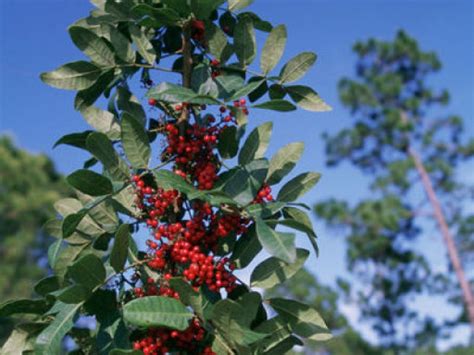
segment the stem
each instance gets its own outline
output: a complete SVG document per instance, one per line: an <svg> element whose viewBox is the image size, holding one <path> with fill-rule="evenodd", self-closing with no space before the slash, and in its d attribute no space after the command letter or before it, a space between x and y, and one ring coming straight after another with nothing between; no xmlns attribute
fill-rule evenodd
<svg viewBox="0 0 474 355"><path fill-rule="evenodd" d="M135 63L131 64L119 65L112 67L109 68L112 69L116 67L134 67L143 68L161 71L165 72L180 73L182 72L179 70L175 70L168 68L156 66L148 64L144 64Z"/></svg>
<svg viewBox="0 0 474 355"><path fill-rule="evenodd" d="M183 45L182 49L183 55L183 60L182 83L183 87L188 88L191 86L192 65L193 63L192 57L191 38L191 22L186 22L183 27ZM189 116L189 107L183 107L181 115L178 121L187 121Z"/></svg>

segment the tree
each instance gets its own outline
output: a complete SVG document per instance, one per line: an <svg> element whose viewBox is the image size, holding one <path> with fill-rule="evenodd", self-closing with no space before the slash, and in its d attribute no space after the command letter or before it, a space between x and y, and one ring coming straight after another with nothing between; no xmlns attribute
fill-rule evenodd
<svg viewBox="0 0 474 355"><path fill-rule="evenodd" d="M309 341L304 348L304 353L309 354L357 355L376 355L381 354L383 350L373 346L365 341L361 335L354 329L349 324L345 316L338 311L338 292L327 286L321 284L314 275L304 268L298 271L292 278L283 283L277 285L267 291L267 296L272 297L288 297L310 305L319 310L329 329L331 329L334 335L332 339L326 342L317 342ZM344 293L342 289L340 293Z"/></svg>
<svg viewBox="0 0 474 355"><path fill-rule="evenodd" d="M298 271L293 277L267 291L267 297L289 297L311 305L320 311L328 326L334 334L333 338L325 342L308 342L302 351L303 353L312 354L339 355L392 355L396 353L397 349L385 349L379 346L375 346L367 342L364 338L363 334L357 331L357 325L355 328L351 326L346 318L338 309L341 296L344 303L347 290L347 285L339 280L337 288L333 289L320 283L314 275L304 268ZM422 344L420 348L411 349L407 354L420 355L433 355L437 354L454 355L471 354L474 349L474 346L455 346L443 352L439 352L435 346L427 346ZM301 353L301 351L294 351L290 354L296 354Z"/></svg>
<svg viewBox="0 0 474 355"><path fill-rule="evenodd" d="M23 298L32 296L33 291L32 284L38 279L45 276L47 269L43 267L48 243L52 240L40 230L45 221L54 216L53 202L68 192L65 181L55 170L52 162L45 155L33 155L15 146L11 138L7 136L0 136L0 236L0 258L1 262L0 289L0 299L4 300L15 297ZM11 332L13 324L12 320L0 318L1 329L0 336L0 343Z"/></svg>
<svg viewBox="0 0 474 355"><path fill-rule="evenodd" d="M32 320L18 326L3 347L4 352L34 349L36 354L58 354L64 338L70 336L78 346L74 353L97 354L164 353L217 354L285 352L304 339L323 340L332 336L316 309L299 301L280 298L263 298L253 287L268 288L292 276L302 267L311 252L295 246L295 234L279 231L279 224L305 233L313 247L318 248L305 205L295 202L318 182L319 173L306 172L286 181L274 199L271 186L280 183L293 168L302 154L303 143L294 143L283 147L269 160L264 157L271 136L272 122L267 122L254 129L243 139L250 109L290 111L299 106L310 111L324 111L330 109L310 87L291 84L303 76L315 62L316 54L306 51L290 59L276 76L270 74L282 56L287 37L284 25L273 26L253 13L241 11L252 1L230 0L225 8L222 0L165 1L139 0L114 1L93 0L96 7L89 16L74 23L69 29L73 43L92 61L79 60L42 74L41 79L52 87L77 91L74 106L94 129L63 136L55 145L69 145L89 152L92 157L65 179L76 191L76 197L59 200L54 206L61 218L47 221L45 229L58 239L49 247L48 258L53 274L39 281L34 287L39 299L12 300L0 305L0 316L31 314ZM246 268L263 249L269 256L253 270L249 286L237 279L236 270ZM261 55L259 72L251 66L257 54L255 29L268 34ZM137 86L146 91L149 109L145 110L131 89ZM92 316L96 324L93 331L76 322L77 317ZM178 74L182 80L181 85L164 81L156 85L157 72L162 79ZM106 109L99 108L99 103L107 103Z"/></svg>
<svg viewBox="0 0 474 355"><path fill-rule="evenodd" d="M455 174L460 163L474 155L474 140L463 141L463 120L457 116L439 117L428 113L430 108L449 103L447 91L437 92L429 87L428 77L441 69L441 64L435 53L422 51L414 39L400 30L393 42L371 40L355 44L354 49L358 57L356 79L343 78L339 84L341 102L349 108L355 120L354 125L332 136L326 136L327 162L331 167L347 160L363 172L373 176L370 187L371 197L351 206L345 201L332 200L317 204L314 211L331 225L341 228L345 233L348 245L347 257L349 269L362 278L364 289L358 294L363 316L373 320L375 329L386 347L413 348L422 344L430 345L443 329L431 319L421 319L409 304L414 295L433 292L450 297L458 297L461 289L466 313L474 325L472 292L465 277L453 234L468 241L469 222L473 218L465 215L464 201L469 195L469 189L458 181ZM427 259L413 246L413 241L431 227L435 227L444 240L451 266L457 278L457 286L451 287L445 282L454 281L451 274L437 275L433 273ZM469 248L466 243L464 258L468 259ZM428 196L419 200L419 195Z"/></svg>

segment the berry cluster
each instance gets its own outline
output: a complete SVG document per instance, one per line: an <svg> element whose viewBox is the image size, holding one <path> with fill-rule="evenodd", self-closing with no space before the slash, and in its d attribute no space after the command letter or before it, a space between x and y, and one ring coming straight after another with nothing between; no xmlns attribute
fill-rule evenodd
<svg viewBox="0 0 474 355"><path fill-rule="evenodd" d="M260 189L257 194L257 195L253 201L253 203L257 204L258 203L262 203L269 202L273 201L273 197L271 187L267 184L265 183Z"/></svg>
<svg viewBox="0 0 474 355"><path fill-rule="evenodd" d="M219 66L220 68L220 61L216 59L212 59L210 63L211 67L211 74L212 78L215 78L218 77L221 73Z"/></svg>
<svg viewBox="0 0 474 355"><path fill-rule="evenodd" d="M185 351L190 354L211 355L215 355L216 354L209 345L205 330L201 325L198 319L193 319L188 328L183 331L172 330L164 328L149 329L145 337L133 343L133 349L142 351L146 355L155 355L166 354L172 351Z"/></svg>
<svg viewBox="0 0 474 355"><path fill-rule="evenodd" d="M246 106L247 103L245 99L241 99L233 102L234 107L242 109L242 112L246 115L250 114L249 113L248 108Z"/></svg>
<svg viewBox="0 0 474 355"><path fill-rule="evenodd" d="M199 42L200 42L204 41L205 37L205 24L203 21L199 20L193 20L191 23L191 35L193 39Z"/></svg>
<svg viewBox="0 0 474 355"><path fill-rule="evenodd" d="M141 281L139 285L135 285L132 294L135 298L157 295L179 299L179 294L171 287L170 280L175 277L182 277L197 291L204 286L208 291L218 293L223 290L228 293L235 289L237 279L233 274L234 266L231 260L218 252L221 238L238 238L247 232L250 221L239 214L227 211L200 200L189 200L177 190L166 190L157 186L151 175L144 173L132 177L136 192L136 206L141 210L141 220L150 230L152 237L147 242L147 266L159 276ZM160 132L164 135L161 160L173 162L172 171L200 190L212 190L218 178L218 173L221 165L217 151L217 147L221 133L236 121L233 112L221 106L217 115L208 114L203 116L204 125L187 121L169 120L161 125ZM148 330L144 337L134 343L134 348L146 354L163 354L177 349L196 354L215 354L207 344L208 338L198 319L194 319L186 330L180 331L161 328ZM263 203L273 200L270 187L264 184L255 198L254 203ZM247 114L246 100L234 101L234 106ZM181 110L191 108L187 103L174 105L174 111L178 117ZM157 105L156 100L150 99L150 105Z"/></svg>
<svg viewBox="0 0 474 355"><path fill-rule="evenodd" d="M167 146L164 153L165 157L173 157L175 164L175 172L193 183L197 182L198 188L204 190L208 190L212 189L217 178L218 166L218 158L214 151L215 150L222 127L215 125L208 127L204 127L197 124L190 124L186 123L184 127L180 126L176 123L168 123L165 127L167 138Z"/></svg>

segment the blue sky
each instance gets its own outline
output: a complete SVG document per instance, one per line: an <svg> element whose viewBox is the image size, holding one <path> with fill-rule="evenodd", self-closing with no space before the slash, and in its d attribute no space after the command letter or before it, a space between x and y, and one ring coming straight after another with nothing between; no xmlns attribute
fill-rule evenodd
<svg viewBox="0 0 474 355"><path fill-rule="evenodd" d="M317 64L301 82L315 88L334 109L328 113L312 113L301 111L287 113L251 112L251 126L270 120L274 120L274 133L269 153L290 142L298 140L306 143L305 155L295 173L310 170L320 171L324 176L315 189L305 197L305 202L313 203L327 197L339 197L355 201L366 193L367 179L348 165L329 170L324 166L323 142L320 137L323 131L335 132L351 123L348 113L338 102L337 83L342 76L353 74L355 57L350 50L354 42L371 37L390 40L400 27L419 40L423 49L435 50L443 63L443 69L431 82L436 87L449 89L452 99L448 109L436 113L456 113L465 118L468 135L474 135L474 34L473 5L470 0L359 0L355 1L317 0L256 0L251 9L274 24L286 23L289 36L288 43L282 63L300 51L311 50L318 54ZM77 60L81 55L69 39L66 27L77 19L86 15L92 7L87 0L0 0L0 131L12 135L20 146L34 152L44 152L52 158L61 172L68 173L80 167L86 157L82 152L66 147L52 148L53 143L64 134L88 129L87 124L73 108L73 93L49 88L39 80L39 74L66 62ZM321 257L310 261L312 271L324 282L333 283L336 277L344 274L344 251L342 241L335 232L325 230L318 222L316 228L320 237ZM430 247L426 249L433 262L444 262L443 250L436 235L429 238ZM461 172L464 178L472 177L472 169ZM353 309L346 305L349 313L355 318ZM462 333L457 339L466 339Z"/></svg>

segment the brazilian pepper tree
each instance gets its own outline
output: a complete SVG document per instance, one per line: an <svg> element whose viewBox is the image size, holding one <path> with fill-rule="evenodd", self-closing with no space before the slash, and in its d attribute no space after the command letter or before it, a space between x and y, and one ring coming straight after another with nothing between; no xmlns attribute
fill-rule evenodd
<svg viewBox="0 0 474 355"><path fill-rule="evenodd" d="M295 247L295 236L289 229L305 233L316 250L315 234L305 210L306 206L295 201L317 183L320 174L309 172L291 178L273 197L271 186L280 183L293 168L303 152L303 143L292 143L282 148L270 159L264 158L272 130L272 122L264 123L245 135L248 116L252 110L292 111L298 106L311 111L323 111L329 108L310 87L289 84L302 77L315 62L316 54L304 52L290 59L276 75L270 74L283 54L287 36L284 25L274 27L253 13L242 11L251 0L160 0L95 1L92 13L68 27L72 41L90 59L71 62L40 76L45 83L56 88L78 91L73 104L94 130L64 135L56 144L73 146L91 153L84 166L67 177L67 182L76 190L76 197L59 200L54 206L61 218L48 221L44 228L58 239L49 247L48 258L53 274L34 285L38 298L8 301L0 306L0 316L29 315L28 321L18 326L3 348L3 352L31 350L38 354L59 354L67 336L77 344L75 352L89 354L274 354L303 344L302 339L324 340L332 336L316 309L297 301L280 298L263 298L257 290L274 286L295 274L309 257L310 251ZM236 277L236 271L246 268L262 250L269 255L251 273L249 286ZM259 69L250 69L257 53L255 30L268 34L261 53Z"/></svg>

